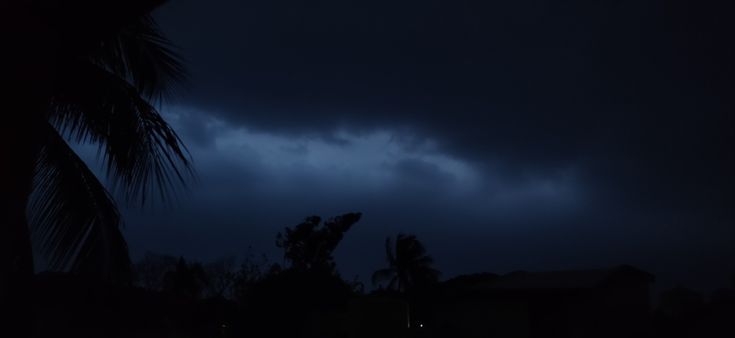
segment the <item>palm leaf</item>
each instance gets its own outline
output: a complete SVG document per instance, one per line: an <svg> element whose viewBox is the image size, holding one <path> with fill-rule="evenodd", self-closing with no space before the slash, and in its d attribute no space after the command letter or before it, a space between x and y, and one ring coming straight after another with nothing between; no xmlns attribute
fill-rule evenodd
<svg viewBox="0 0 735 338"><path fill-rule="evenodd" d="M35 243L39 243L38 249L47 257L51 269L88 274L94 274L112 281L127 281L130 276L130 264L127 246L120 231L120 215L109 193L84 163L50 124L45 124L44 131L45 138L36 163L31 200L28 210Z"/></svg>
<svg viewBox="0 0 735 338"><path fill-rule="evenodd" d="M395 246L393 244L390 237L387 237L385 242L386 258L389 268L376 271L373 275L373 283L376 284L381 281L390 279L389 288L393 289L395 287L398 291L405 292L417 285L433 283L439 280L440 272L432 267L433 262L432 256L426 255L426 250L422 243L417 239L415 235L408 235L400 233L396 236Z"/></svg>
<svg viewBox="0 0 735 338"><path fill-rule="evenodd" d="M142 16L115 35L100 41L99 45L89 55L91 61L130 83L146 98L156 100L168 98L173 94L178 85L184 82L186 75L181 59L176 53L172 44L162 33L150 15Z"/></svg>
<svg viewBox="0 0 735 338"><path fill-rule="evenodd" d="M113 189L123 189L127 200L140 199L141 203L145 202L148 195L157 191L165 201L177 187L185 185L185 176L192 176L190 156L178 136L160 115L153 106L143 99L135 88L124 80L97 66L78 60L67 60L68 67L64 67L67 73L60 76L66 80L57 85L50 120L65 135L77 142L97 144Z"/></svg>

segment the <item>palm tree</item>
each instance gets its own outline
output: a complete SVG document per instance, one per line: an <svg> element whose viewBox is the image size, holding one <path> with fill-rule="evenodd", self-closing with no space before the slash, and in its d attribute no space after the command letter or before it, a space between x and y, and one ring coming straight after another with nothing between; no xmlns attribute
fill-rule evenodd
<svg viewBox="0 0 735 338"><path fill-rule="evenodd" d="M177 135L155 109L154 103L168 96L172 85L182 81L183 67L150 16L143 16L114 36L103 40L85 57L68 59L60 70L61 81L56 85L51 102L48 122L43 127L43 139L37 159L29 212L29 221L42 253L48 257L52 268L98 273L113 280L127 277L130 265L124 240L119 230L120 216L109 193L68 145L62 135L77 142L97 144L113 189L121 190L127 201L137 200L144 204L152 193L158 192L163 200L191 173L189 156Z"/></svg>
<svg viewBox="0 0 735 338"><path fill-rule="evenodd" d="M184 78L183 68L170 44L147 13L161 0L112 1L101 4L86 0L68 1L36 1L35 7L20 5L11 6L22 19L14 19L12 24L23 25L24 19L41 27L23 31L10 48L19 69L11 72L10 79L16 80L18 96L10 100L9 108L17 116L12 125L6 117L0 131L0 155L4 160L0 170L1 196L6 201L0 211L1 262L0 295L17 285L34 270L31 245L48 258L48 268L90 274L110 280L129 280L130 264L126 243L120 231L120 214L110 193L69 145L67 139L77 142L96 144L113 189L120 192L127 201L144 203L155 191L165 198L192 173L190 158L179 138L156 110L155 105L167 98L176 84ZM85 16L84 8L99 11L97 16ZM50 9L63 15L50 18Z"/></svg>
<svg viewBox="0 0 735 338"><path fill-rule="evenodd" d="M113 187L123 194L128 202L137 201L144 203L151 193L157 191L165 197L192 172L188 153L175 133L153 107L168 96L173 85L183 80L183 69L177 57L148 14L163 0L10 0L0 2L0 32L3 50L0 68L3 81L3 119L0 123L0 311L10 315L0 318L0 336L30 336L32 321L30 296L34 249L48 257L48 268L94 275L112 281L125 281L130 279L130 263L125 241L120 231L120 215L109 192L67 143L67 139L96 144Z"/></svg>
<svg viewBox="0 0 735 338"><path fill-rule="evenodd" d="M395 242L395 246L392 245L390 237L386 238L385 245L388 267L375 271L372 277L373 284L377 285L381 282L388 281L388 289L404 293L410 292L416 287L424 286L437 281L441 273L432 267L433 260L430 256L426 254L426 250L421 242L413 235L398 234Z"/></svg>

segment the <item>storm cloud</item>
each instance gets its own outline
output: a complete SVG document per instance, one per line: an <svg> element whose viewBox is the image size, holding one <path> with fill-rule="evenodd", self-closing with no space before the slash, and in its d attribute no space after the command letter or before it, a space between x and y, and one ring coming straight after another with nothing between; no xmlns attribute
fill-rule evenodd
<svg viewBox="0 0 735 338"><path fill-rule="evenodd" d="M418 234L447 276L470 272L590 267L632 263L659 274L664 283L690 283L699 287L715 287L733 271L735 179L733 72L733 48L725 33L731 25L727 9L681 1L305 1L178 1L163 7L155 14L188 63L191 81L177 102L162 109L191 150L200 179L175 207L127 211L127 233L134 256L150 250L208 259L227 254L243 254L249 245L278 259L273 243L276 232L314 213L326 217L359 210L365 216L338 247L337 258L342 275L366 277L382 264L382 241L400 231Z"/></svg>

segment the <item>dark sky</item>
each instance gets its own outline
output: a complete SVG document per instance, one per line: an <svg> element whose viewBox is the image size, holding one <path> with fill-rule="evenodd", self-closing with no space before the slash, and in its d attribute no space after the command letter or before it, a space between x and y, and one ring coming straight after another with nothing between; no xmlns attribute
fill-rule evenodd
<svg viewBox="0 0 735 338"><path fill-rule="evenodd" d="M126 233L134 258L148 250L206 260L226 255L244 255L250 247L280 260L274 245L275 233L313 214L329 216L360 210L365 216L348 234L336 252L339 269L348 280L357 274L366 281L372 271L383 266L383 238L402 232L418 234L447 278L460 273L600 267L629 263L657 274L660 288L681 283L706 290L725 285L735 270L735 109L731 4L705 5L698 1L625 1L338 0L202 1L174 0L156 12L159 22L181 51L190 70L190 82L179 98L162 109L191 150L200 179L175 206L126 211Z"/></svg>

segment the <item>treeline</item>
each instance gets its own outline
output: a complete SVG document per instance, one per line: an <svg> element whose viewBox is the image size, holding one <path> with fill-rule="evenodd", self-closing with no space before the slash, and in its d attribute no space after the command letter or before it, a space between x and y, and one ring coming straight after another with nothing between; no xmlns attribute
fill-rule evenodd
<svg viewBox="0 0 735 338"><path fill-rule="evenodd" d="M276 234L276 245L283 250L284 264L273 263L265 256L250 255L240 262L234 257L224 258L206 263L191 261L181 257L149 253L133 265L133 283L109 283L79 275L56 273L41 273L36 278L37 293L34 300L37 310L33 336L118 337L144 336L167 337L245 337L258 336L281 337L313 336L327 332L343 332L343 328L333 326L343 321L332 319L345 313L350 298L361 294L364 288L359 282L344 280L339 274L332 254L346 233L361 217L361 213L350 213L324 220L316 216L308 217L301 223Z"/></svg>
<svg viewBox="0 0 735 338"><path fill-rule="evenodd" d="M185 257L178 257L149 252L133 265L134 284L147 290L177 294L182 297L194 299L221 298L237 301L245 301L250 290L261 281L272 279L283 273L316 273L341 278L332 254L346 233L362 216L358 213L351 213L327 220L323 224L320 216L307 217L303 222L292 228L287 227L276 235L276 246L282 249L284 265L273 262L264 254L257 256L250 249L248 255L240 261L234 256L224 257L205 263L194 261L187 261ZM395 239L388 237L385 242L386 267L378 270L372 276L372 285L378 287L378 292L391 292L404 293L436 283L441 273L433 267L433 259L427 253L425 248L415 235L398 234ZM352 280L343 280L344 284L354 293L364 293L365 285L356 277Z"/></svg>
<svg viewBox="0 0 735 338"><path fill-rule="evenodd" d="M334 251L346 234L361 218L361 213L350 213L324 220L317 216L308 217L301 223L276 234L275 245L283 251L283 265L272 261L264 255L256 256L252 252L240 262L234 257L221 258L207 263L189 261L185 258L149 253L133 265L135 287L160 296L168 303L174 303L181 307L196 307L204 305L221 309L216 320L200 317L192 320L203 322L217 322L216 331L212 324L206 333L233 336L245 336L256 333L272 336L294 337L303 336L341 336L346 330L344 323L350 301L365 295L365 286L361 281L344 279L340 274L333 256ZM412 295L438 281L440 272L433 268L433 260L416 236L400 234L394 239L386 238L386 267L375 272L371 281L378 287L373 293L402 299L406 295ZM185 326L189 324L185 318L169 319ZM197 330L188 329L189 334Z"/></svg>
<svg viewBox="0 0 735 338"><path fill-rule="evenodd" d="M440 274L423 244L413 235L400 234L385 239L385 266L372 275L373 290L366 293L366 286L356 279L345 279L340 274L333 253L347 233L361 218L361 213L350 213L324 220L316 215L275 235L275 245L283 251L281 263L274 262L264 255L250 254L241 260L234 257L221 258L210 262L197 262L181 257L148 253L133 265L133 282L109 283L73 274L43 273L37 276L33 302L36 306L34 337L68 336L81 337L334 337L421 337L470 336L487 329L493 318L555 318L556 310L516 313L517 309L497 307L510 302L508 297L527 297L517 293L502 293L495 299L476 300L476 286L506 278L517 278L525 273L512 273L504 276L488 273L461 276L439 283ZM708 301L693 291L679 288L663 293L656 309L645 312L640 332L652 337L717 337L716 332L735 332L728 318L735 314L735 288L722 289ZM557 337L547 331L548 322L530 322L511 328L512 335ZM568 297L549 302L547 292L523 300L529 304L543 303L554 309L565 304ZM492 312L495 317L465 322L464 317L482 316ZM569 321L569 329L583 323ZM603 336L605 329L601 329L597 336Z"/></svg>
<svg viewBox="0 0 735 338"><path fill-rule="evenodd" d="M369 295L365 294L365 287L358 279L350 280L341 277L332 254L346 234L361 218L361 213L349 213L325 220L317 216L308 217L301 223L275 234L275 244L283 253L282 263L274 263L264 255L257 256L252 253L239 262L234 256L203 263L168 255L149 253L133 264L133 283L107 283L72 274L46 273L37 276L37 314L36 336L117 337L145 336L166 337L359 337L377 329L381 332L404 332L410 296L438 281L439 272L432 267L433 261L416 237L402 234L386 240L386 266L374 274L373 281L378 288ZM360 303L355 305L356 300L372 298L372 294L388 300L377 304ZM64 308L63 313L49 312L48 308Z"/></svg>

